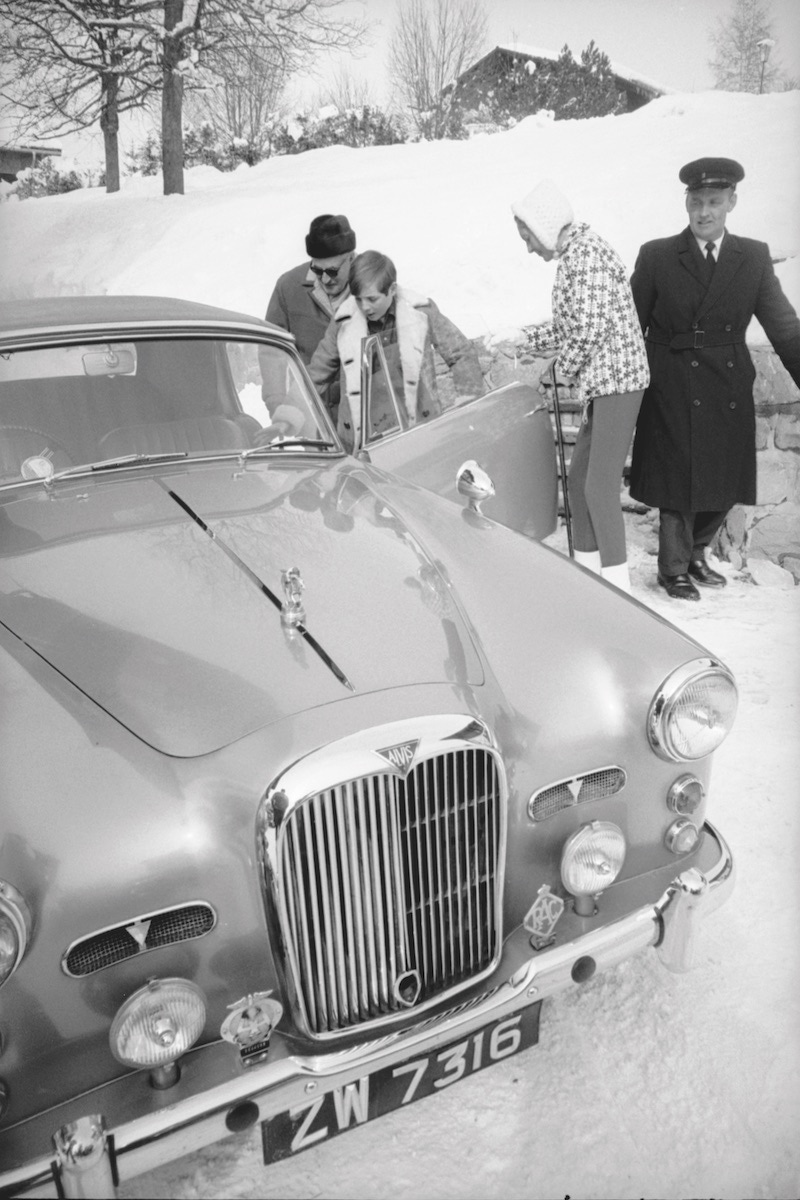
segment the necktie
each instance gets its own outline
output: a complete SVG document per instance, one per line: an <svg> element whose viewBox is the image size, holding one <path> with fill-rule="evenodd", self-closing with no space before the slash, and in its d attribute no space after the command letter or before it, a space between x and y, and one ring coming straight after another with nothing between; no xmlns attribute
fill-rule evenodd
<svg viewBox="0 0 800 1200"><path fill-rule="evenodd" d="M713 251L714 249L714 242L712 241L707 242L705 247L707 268L707 277L710 283L713 276L716 263Z"/></svg>

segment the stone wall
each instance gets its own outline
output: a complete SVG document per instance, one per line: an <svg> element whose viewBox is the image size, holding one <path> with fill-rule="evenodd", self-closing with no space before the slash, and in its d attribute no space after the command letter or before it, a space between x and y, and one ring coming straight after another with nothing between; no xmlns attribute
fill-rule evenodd
<svg viewBox="0 0 800 1200"><path fill-rule="evenodd" d="M800 393L771 347L750 347L757 374L754 392L756 405L757 501L755 506L734 506L711 549L720 557L738 567L758 571L760 563L770 562L791 573L795 581L800 581ZM487 381L494 388L514 380L538 383L541 360L523 351L512 342L477 338L475 343ZM558 388L567 459L579 427L580 405L567 387Z"/></svg>

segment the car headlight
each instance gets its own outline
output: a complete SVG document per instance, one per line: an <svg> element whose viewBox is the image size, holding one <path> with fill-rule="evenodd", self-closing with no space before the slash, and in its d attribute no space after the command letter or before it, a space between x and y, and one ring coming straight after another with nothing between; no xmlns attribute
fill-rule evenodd
<svg viewBox="0 0 800 1200"><path fill-rule="evenodd" d="M12 885L0 880L0 987L13 972L23 957L30 937L32 926L30 911L21 894Z"/></svg>
<svg viewBox="0 0 800 1200"><path fill-rule="evenodd" d="M648 735L652 748L662 758L675 761L700 759L715 751L731 730L739 698L732 674L723 665L710 659L700 659L681 666L666 679L653 698L648 715Z"/></svg>
<svg viewBox="0 0 800 1200"><path fill-rule="evenodd" d="M157 1068L166 1066L179 1058L196 1042L202 1032L206 1017L206 1006L202 991L190 981L178 978L152 979L135 993L120 1007L113 1021L110 1033L110 1048L117 1060L128 1066Z"/></svg>
<svg viewBox="0 0 800 1200"><path fill-rule="evenodd" d="M581 916L593 915L594 910L593 897L610 886L621 870L626 852L626 843L621 829L613 823L604 821L595 821L583 825L568 838L563 848L561 863L561 878L566 890L575 897L575 911Z"/></svg>

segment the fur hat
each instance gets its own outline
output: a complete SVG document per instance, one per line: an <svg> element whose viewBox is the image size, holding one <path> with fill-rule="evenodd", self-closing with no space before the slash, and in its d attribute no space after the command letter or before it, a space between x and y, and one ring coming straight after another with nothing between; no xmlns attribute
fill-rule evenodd
<svg viewBox="0 0 800 1200"><path fill-rule="evenodd" d="M311 222L308 235L306 237L306 250L311 258L326 259L355 250L356 236L345 216L325 214L314 218Z"/></svg>
<svg viewBox="0 0 800 1200"><path fill-rule="evenodd" d="M572 223L575 217L569 201L551 180L543 179L526 197L511 206L512 212L534 235L545 249L556 251L558 236L563 227Z"/></svg>

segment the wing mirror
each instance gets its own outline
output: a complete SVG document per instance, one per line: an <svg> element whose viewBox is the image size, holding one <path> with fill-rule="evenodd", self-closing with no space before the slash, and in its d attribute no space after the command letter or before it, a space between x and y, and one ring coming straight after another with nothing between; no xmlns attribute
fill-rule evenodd
<svg viewBox="0 0 800 1200"><path fill-rule="evenodd" d="M466 498L470 509L481 514L480 504L495 495L495 487L491 478L485 470L474 460L467 460L459 467L456 477L456 485L458 493Z"/></svg>

